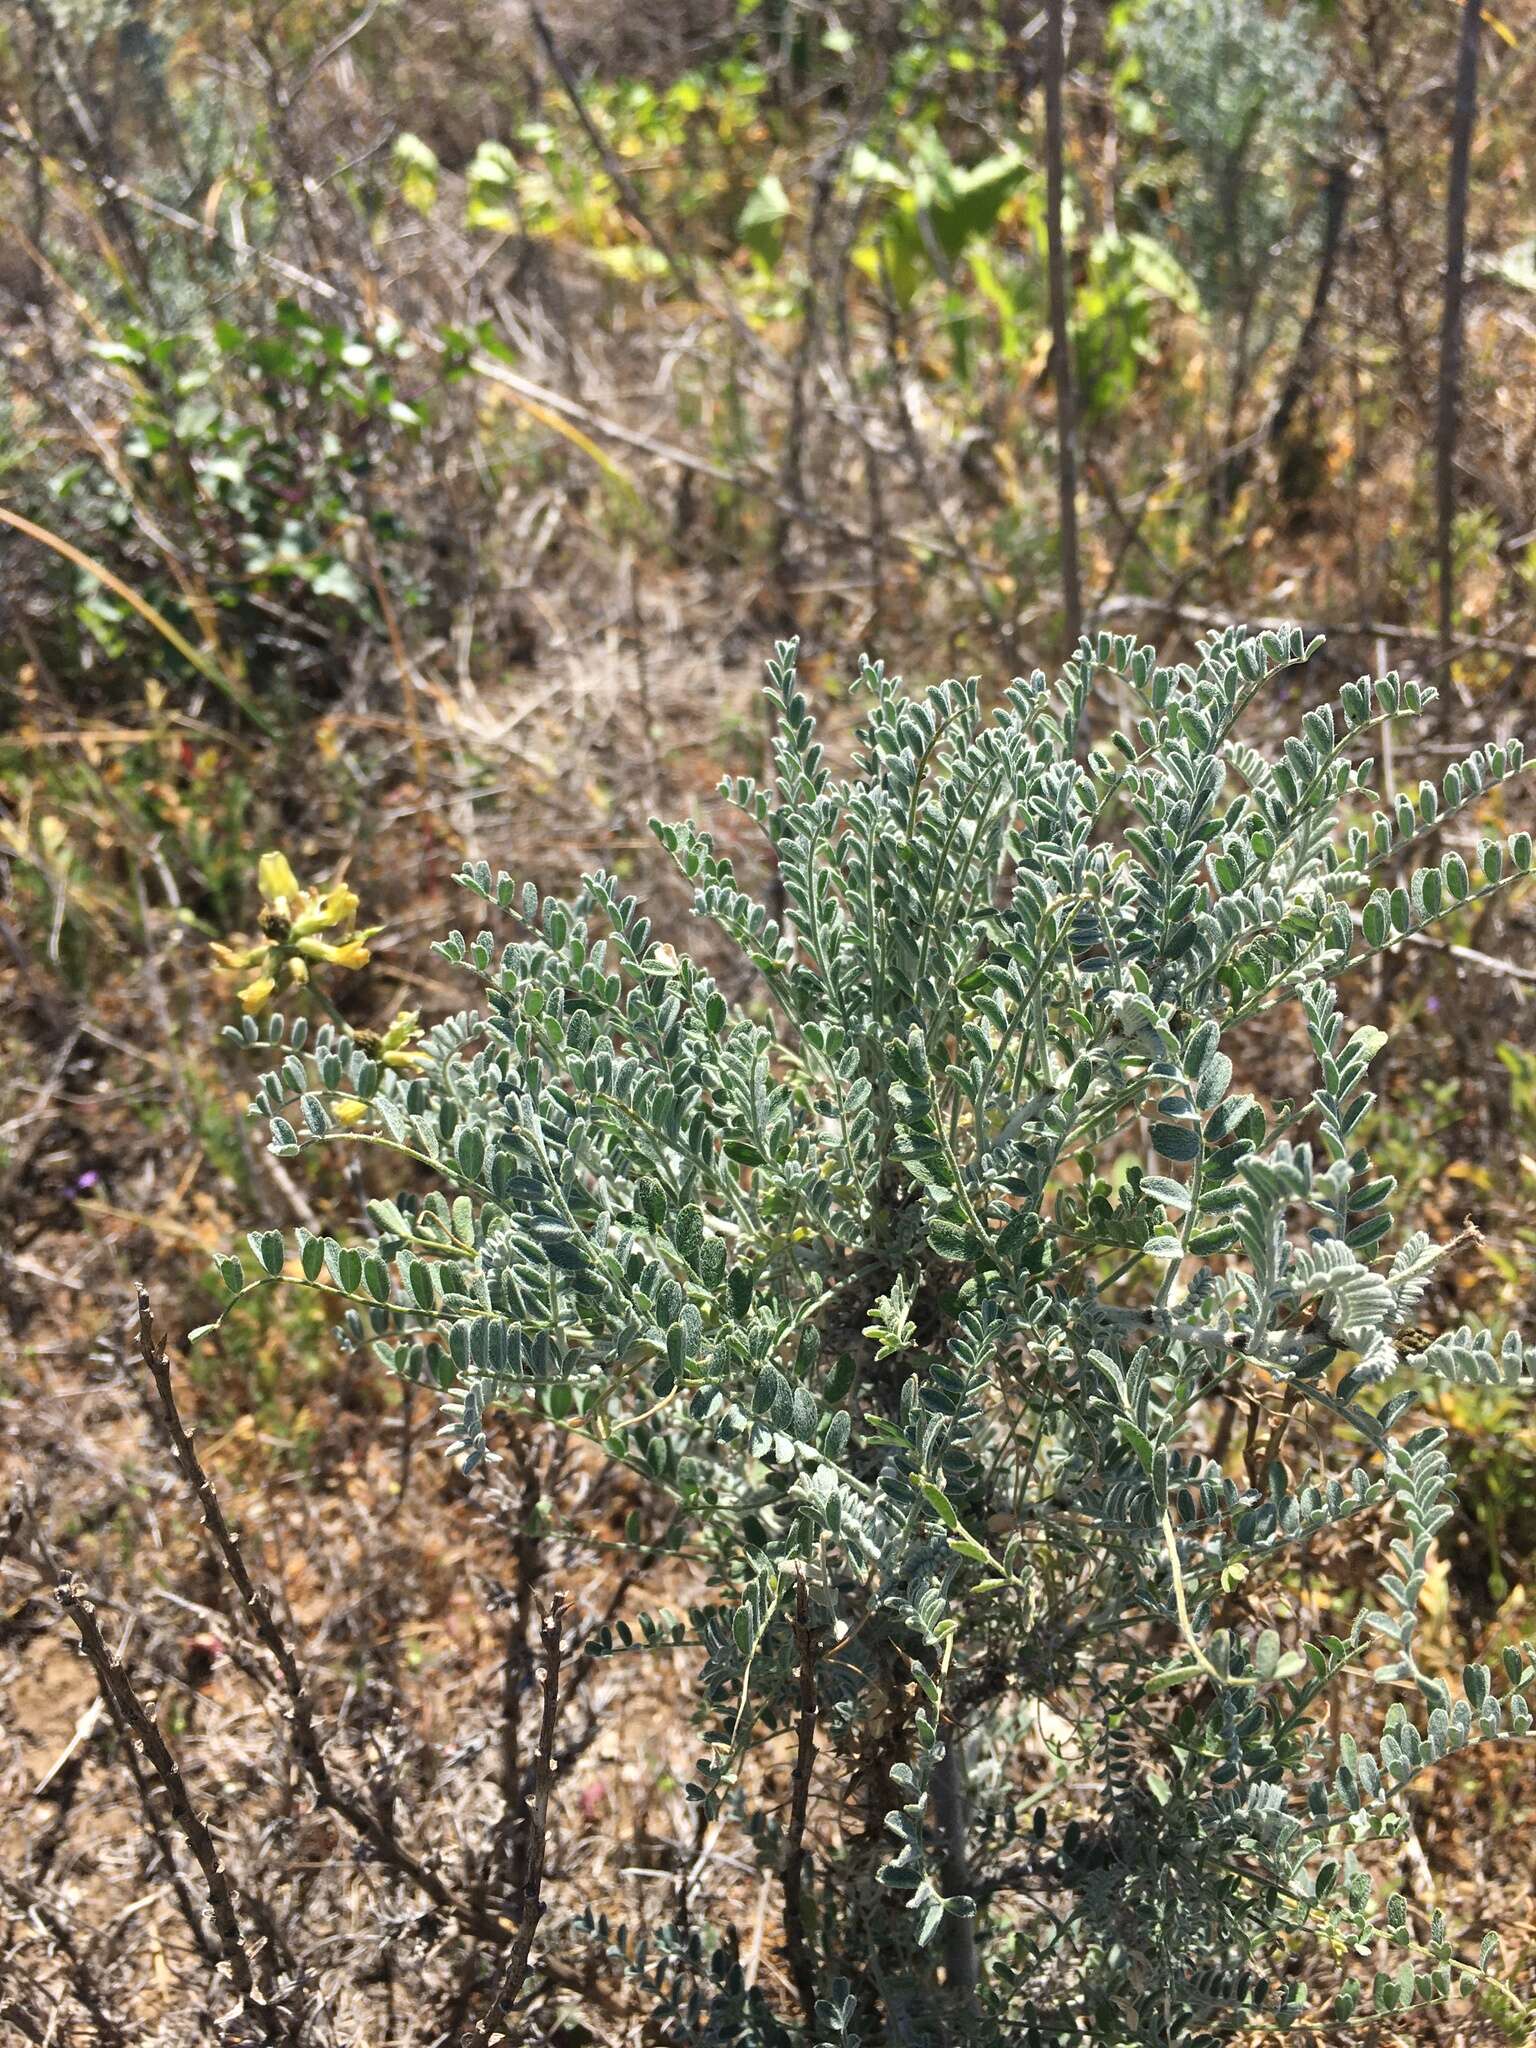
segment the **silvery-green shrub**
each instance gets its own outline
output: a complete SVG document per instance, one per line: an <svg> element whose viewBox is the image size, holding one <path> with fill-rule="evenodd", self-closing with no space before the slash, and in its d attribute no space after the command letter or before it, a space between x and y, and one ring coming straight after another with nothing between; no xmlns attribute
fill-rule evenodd
<svg viewBox="0 0 1536 2048"><path fill-rule="evenodd" d="M1530 1653L1448 1679L1421 1663L1415 1623L1451 1498L1443 1434L1412 1419L1425 1381L1517 1381L1533 1362L1518 1336L1451 1328L1410 1359L1402 1344L1444 1248L1393 1231L1392 1187L1361 1144L1380 1032L1348 1025L1339 990L1359 964L1531 869L1527 834L1414 867L1415 851L1522 765L1517 744L1486 745L1373 815L1372 732L1425 710L1433 691L1397 677L1350 683L1267 749L1237 735L1250 706L1276 724L1277 677L1310 657L1302 635L1230 631L1177 668L1119 637L1086 641L1060 681L1018 680L990 713L972 682L912 694L866 663L858 744L846 777L825 756L787 644L768 669L777 734L770 782L729 781L724 795L767 842L783 912L772 916L698 824L654 828L693 892L697 954L659 944L640 905L604 872L563 903L476 864L460 880L504 928L448 936L439 951L479 983L479 1005L436 1026L414 1073L333 1026L243 1026L279 1058L257 1098L283 1156L344 1142L376 1154L368 1241L252 1232L256 1268L221 1262L233 1295L283 1279L334 1299L345 1342L441 1390L451 1448L473 1467L500 1425L576 1431L635 1474L712 1589L691 1611L626 1621L607 1647L685 1669L698 1726L700 1829L779 1878L778 1973L748 1972L733 1931L702 1922L624 1929L589 1911L572 1932L655 2006L659 2039L727 2044L1216 2043L1253 2024L1331 2026L1475 1991L1519 2016L1482 1955L1383 1887L1408 1785L1460 1750L1529 1733ZM1277 1103L1243 1082L1288 1012L1305 1024L1311 1092ZM1090 744L1090 702L1126 704L1123 730ZM1325 1573L1348 1550L1356 1578L1329 1597Z"/></svg>
<svg viewBox="0 0 1536 2048"><path fill-rule="evenodd" d="M1328 51L1302 9L1270 10L1259 0L1148 0L1130 16L1122 36L1174 144L1188 156L1190 176L1177 194L1172 216L1182 251L1210 309L1232 313L1246 304L1295 233L1310 166L1329 145L1339 117L1339 95L1331 81Z"/></svg>

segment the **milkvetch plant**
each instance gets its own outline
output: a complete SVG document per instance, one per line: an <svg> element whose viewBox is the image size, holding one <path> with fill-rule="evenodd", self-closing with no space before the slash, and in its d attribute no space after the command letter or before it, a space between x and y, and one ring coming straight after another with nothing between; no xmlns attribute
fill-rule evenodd
<svg viewBox="0 0 1536 2048"><path fill-rule="evenodd" d="M1326 48L1303 10L1271 13L1255 0L1147 0L1121 16L1120 43L1137 66L1160 123L1193 172L1176 192L1170 220L1202 297L1211 312L1253 323L1260 300L1272 301L1284 272L1306 253L1309 237L1304 227L1309 170L1332 146L1342 106Z"/></svg>
<svg viewBox="0 0 1536 2048"><path fill-rule="evenodd" d="M704 1909L643 1933L586 1912L576 1931L654 2003L662 2038L735 2044L1216 2043L1253 2027L1335 2027L1472 1992L1526 2026L1494 1963L1384 1885L1405 1787L1457 1752L1530 1734L1531 1652L1451 1678L1421 1662L1415 1624L1451 1499L1442 1431L1411 1419L1426 1381L1519 1383L1534 1358L1519 1335L1450 1328L1410 1359L1400 1343L1447 1248L1392 1229L1392 1184L1359 1143L1381 1032L1349 1028L1338 988L1365 960L1532 868L1526 833L1415 866L1415 852L1523 764L1517 743L1490 744L1373 811L1372 731L1425 710L1435 693L1396 676L1350 683L1268 751L1238 736L1244 713L1313 652L1301 635L1226 631L1177 668L1123 638L1086 640L1059 682L1017 680L990 714L972 682L910 694L870 663L850 773L833 771L784 644L768 669L777 733L770 781L730 780L724 795L765 838L783 894L776 920L698 824L657 825L709 937L698 958L659 943L637 901L600 871L567 903L476 864L460 880L511 932L451 933L439 951L479 982L480 1002L425 1033L417 1067L339 1025L246 1018L232 1036L277 1057L256 1098L281 1155L361 1140L382 1154L364 1241L262 1230L221 1271L233 1300L282 1281L333 1299L343 1342L442 1392L447 1441L472 1469L504 1428L578 1431L637 1476L652 1507L651 1548L684 1548L708 1585L685 1614L658 1609L611 1631L610 1654L672 1660L689 1673L700 1743L691 1791L707 1843L730 1831L777 1881L779 1973L752 1972ZM1244 1084L1237 1061L1295 1006L1314 1076L1306 1100L1274 1103ZM1134 707L1123 731L1094 744L1087 706L1111 687ZM1348 1545L1375 1571L1373 1595L1325 1583Z"/></svg>

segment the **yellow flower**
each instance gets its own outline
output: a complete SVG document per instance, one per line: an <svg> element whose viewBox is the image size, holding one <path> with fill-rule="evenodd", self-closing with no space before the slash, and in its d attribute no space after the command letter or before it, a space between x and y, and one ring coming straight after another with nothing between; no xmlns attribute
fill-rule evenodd
<svg viewBox="0 0 1536 2048"><path fill-rule="evenodd" d="M286 857L279 851L268 851L259 858L257 874L259 890L264 901L276 907L282 907L300 895L300 886Z"/></svg>
<svg viewBox="0 0 1536 2048"><path fill-rule="evenodd" d="M364 1121L368 1112L366 1103L358 1098L347 1098L332 1105L332 1113L338 1123L347 1128L355 1127Z"/></svg>
<svg viewBox="0 0 1536 2048"><path fill-rule="evenodd" d="M244 972L266 958L270 948L264 944L242 948L232 947L214 941L210 948L220 968L234 972Z"/></svg>
<svg viewBox="0 0 1536 2048"><path fill-rule="evenodd" d="M239 1000L243 1009L249 1014L253 1014L262 1008L275 991L276 983L272 975L268 974L259 977L248 984L239 991Z"/></svg>
<svg viewBox="0 0 1536 2048"><path fill-rule="evenodd" d="M410 1071L427 1064L427 1055L413 1047L413 1041L422 1036L418 1011L400 1011L383 1034L380 1044L379 1057L384 1065L399 1071Z"/></svg>
<svg viewBox="0 0 1536 2048"><path fill-rule="evenodd" d="M380 928L372 928L337 944L314 936L298 941L301 955L328 965L352 969L360 968L368 963L371 956L365 941L375 935Z"/></svg>
<svg viewBox="0 0 1536 2048"><path fill-rule="evenodd" d="M291 936L297 940L348 922L354 917L359 905L357 894L344 884L339 884L317 898L313 891L302 892L300 900L309 903L311 907L298 912L292 917Z"/></svg>

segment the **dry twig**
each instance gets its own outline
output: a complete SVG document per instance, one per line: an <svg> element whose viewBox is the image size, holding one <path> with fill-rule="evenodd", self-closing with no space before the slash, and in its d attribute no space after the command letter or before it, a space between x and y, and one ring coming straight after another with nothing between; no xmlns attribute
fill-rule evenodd
<svg viewBox="0 0 1536 2048"><path fill-rule="evenodd" d="M1454 602L1453 520L1455 505L1454 470L1461 372L1467 202L1472 134L1476 108L1478 49L1482 12L1480 0L1463 0L1452 130L1452 149L1447 208L1447 232L1436 435L1436 500L1439 651L1442 667L1448 674L1452 653ZM1443 707L1448 712L1451 702L1448 688Z"/></svg>
<svg viewBox="0 0 1536 2048"><path fill-rule="evenodd" d="M139 1345L180 1469L199 1503L205 1524L257 1637L277 1665L288 1700L296 1754L320 1804L346 1822L370 1847L380 1862L415 1885L438 1909L481 1938L499 1943L506 1936L504 1924L454 1893L441 1876L402 1842L392 1827L333 1774L320 1738L311 1692L294 1650L278 1624L270 1593L255 1584L177 1407L165 1348L156 1335L147 1293L138 1289Z"/></svg>
<svg viewBox="0 0 1536 2048"><path fill-rule="evenodd" d="M803 1582L797 1588L794 1630L799 1660L799 1707L791 1804L782 1869L783 1919L787 1960L808 2030L815 2031L816 1984L804 1930L803 1887L806 1854L804 1840L816 1748L817 1704L815 1636L810 1623L806 1589Z"/></svg>
<svg viewBox="0 0 1536 2048"><path fill-rule="evenodd" d="M521 2029L507 2034L500 2024L520 1995L527 1975L534 1937L545 1909L542 1894L545 1867L549 1802L557 1767L553 1750L559 1708L563 1626L567 1605L564 1593L556 1593L540 1628L545 1664L542 1687L542 1711L535 1765L534 1791L527 1822L527 1846L517 1908L517 1931L491 2003L468 2038L469 2048L482 2048L482 2044L520 2040Z"/></svg>
<svg viewBox="0 0 1536 2048"><path fill-rule="evenodd" d="M75 1575L65 1575L56 1587L58 1601L73 1622L104 1697L140 1748L165 1793L178 1828L202 1874L217 1935L220 1959L234 1984L243 2012L265 2042L281 2039L276 2012L258 1982L252 1956L237 1913L228 1877L209 1827L192 1802L178 1763L155 1721L135 1691L127 1673L103 1637L84 1583Z"/></svg>

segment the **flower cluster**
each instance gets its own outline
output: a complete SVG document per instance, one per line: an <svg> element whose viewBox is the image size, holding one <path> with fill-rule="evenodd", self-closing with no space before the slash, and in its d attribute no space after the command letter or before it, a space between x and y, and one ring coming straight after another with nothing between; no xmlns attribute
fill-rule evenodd
<svg viewBox="0 0 1536 2048"><path fill-rule="evenodd" d="M279 988L308 984L312 964L352 969L366 965L370 957L368 943L382 927L356 930L354 924L359 898L344 882L323 889L301 887L285 855L271 850L260 857L257 873L262 906L258 921L260 938L250 945L214 945L212 950L220 966L233 973L252 976L237 992L242 1007L249 1015L260 1011Z"/></svg>

